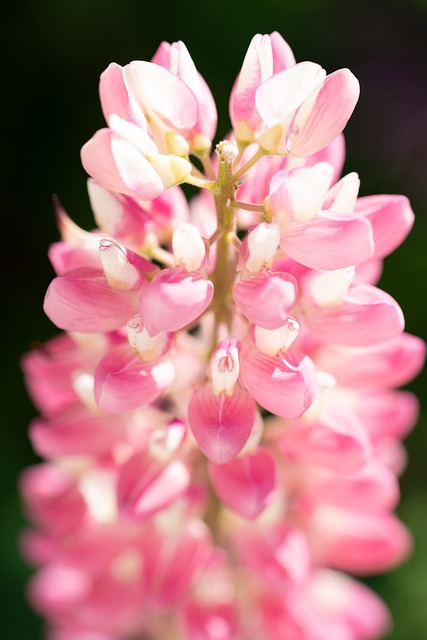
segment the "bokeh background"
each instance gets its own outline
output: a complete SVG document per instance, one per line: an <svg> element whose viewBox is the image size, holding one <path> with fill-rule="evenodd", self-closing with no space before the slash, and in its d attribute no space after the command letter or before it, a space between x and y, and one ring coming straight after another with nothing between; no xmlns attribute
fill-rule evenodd
<svg viewBox="0 0 427 640"><path fill-rule="evenodd" d="M29 610L23 593L30 571L18 555L17 538L25 523L16 486L19 470L37 460L27 439L27 424L36 413L25 393L18 359L34 342L46 340L57 332L42 312L43 296L53 273L46 256L48 245L58 238L51 203L52 193L58 194L67 211L80 226L90 229L93 224L86 191L86 176L80 164L79 149L103 123L97 92L98 77L111 60L123 64L135 59L150 59L161 40L184 40L215 95L220 116L218 131L221 135L229 129L227 106L229 92L252 35L277 30L289 41L298 60L314 60L330 71L348 66L361 81L361 99L346 130L347 160L345 169L359 171L362 182L361 193L406 193L410 198L418 220L410 237L386 263L381 285L399 301L404 310L409 331L427 338L427 0L221 0L200 2L128 0L3 0L0 21L2 107L6 108L2 118L1 189L1 315L3 330L1 344L1 515L0 544L1 598L0 637L4 640L41 640L43 623ZM389 604L395 622L390 640L427 640L427 461L426 374L409 386L419 395L423 407L419 425L406 441L410 461L401 483L402 499L398 514L415 534L415 553L408 563L396 571L369 581Z"/></svg>

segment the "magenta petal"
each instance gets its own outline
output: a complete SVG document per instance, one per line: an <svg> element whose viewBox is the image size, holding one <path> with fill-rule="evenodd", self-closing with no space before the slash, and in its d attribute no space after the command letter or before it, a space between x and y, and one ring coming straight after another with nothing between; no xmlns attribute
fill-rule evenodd
<svg viewBox="0 0 427 640"><path fill-rule="evenodd" d="M194 437L203 453L213 462L217 464L223 464L233 460L242 449L249 437L255 417L255 404L249 393L237 386L231 396L224 394L216 395L208 385L195 391L189 403L188 412L189 425Z"/></svg>
<svg viewBox="0 0 427 640"><path fill-rule="evenodd" d="M351 288L340 306L328 308L316 307L310 308L306 316L307 326L316 336L328 342L352 346L366 346L371 345L394 338L404 330L404 319L401 309L391 296L376 287L361 284Z"/></svg>
<svg viewBox="0 0 427 640"><path fill-rule="evenodd" d="M125 463L120 472L117 491L118 508L123 515L137 520L144 519L160 510L165 508L184 493L188 487L190 478L188 469L180 460L174 460L168 464L164 464L150 457L147 452L137 454Z"/></svg>
<svg viewBox="0 0 427 640"><path fill-rule="evenodd" d="M140 302L141 314L145 327L152 337L161 331L171 332L179 330L195 320L206 310L213 297L213 284L198 273L189 273L180 268L171 268L160 271L141 295Z"/></svg>
<svg viewBox="0 0 427 640"><path fill-rule="evenodd" d="M51 321L58 327L67 331L86 332L103 332L112 331L126 324L129 318L136 314L138 307L138 297L139 293L111 288L106 281L103 271L92 268L80 268L68 272L54 279L51 283L47 291L44 302L44 311Z"/></svg>
<svg viewBox="0 0 427 640"><path fill-rule="evenodd" d="M255 351L252 355L244 359L241 366L241 377L246 387L256 401L263 407L272 413L279 416L293 418L301 416L313 402L316 386L316 378L314 365L309 357L299 354L287 354L286 360L280 355L273 358L263 354L259 351Z"/></svg>
<svg viewBox="0 0 427 640"><path fill-rule="evenodd" d="M294 277L286 273L275 273L264 271L244 279L235 285L233 292L234 300L246 317L255 325L268 329L276 329L285 324L288 318L288 314L295 301L297 289L297 285Z"/></svg>
<svg viewBox="0 0 427 640"><path fill-rule="evenodd" d="M373 256L378 259L385 257L394 251L404 240L413 226L414 218L414 214L411 208L409 201L405 196L395 195L377 195L358 198L355 210L358 214L366 217L371 224L373 229L375 250Z"/></svg>
<svg viewBox="0 0 427 640"><path fill-rule="evenodd" d="M174 377L174 367L169 361L157 361L144 362L137 356L132 356L130 347L126 344L118 346L109 352L99 363L95 372L95 398L99 408L103 411L110 413L119 413L131 411L147 405L154 401L171 383Z"/></svg>
<svg viewBox="0 0 427 640"><path fill-rule="evenodd" d="M374 248L372 229L369 221L362 216L357 216L349 214L342 214L330 211L322 211L313 219L306 222L295 222L285 230L280 245L284 252L293 259L308 267L321 270L333 270L358 264L367 260L372 256Z"/></svg>
<svg viewBox="0 0 427 640"><path fill-rule="evenodd" d="M325 81L315 101L310 114L300 131L291 142L291 155L301 157L309 156L321 150L334 140L343 130L353 111L359 97L359 83L355 76L347 69L341 69L325 77Z"/></svg>
<svg viewBox="0 0 427 640"><path fill-rule="evenodd" d="M209 466L210 477L214 488L218 496L226 506L236 511L245 518L254 519L262 512L269 502L275 488L276 479L274 459L268 451L259 449L255 453L240 457L222 465L217 465L211 462Z"/></svg>

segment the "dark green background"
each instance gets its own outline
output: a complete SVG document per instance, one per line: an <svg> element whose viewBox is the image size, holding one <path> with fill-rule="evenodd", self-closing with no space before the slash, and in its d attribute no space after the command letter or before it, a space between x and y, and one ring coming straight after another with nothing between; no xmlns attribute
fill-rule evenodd
<svg viewBox="0 0 427 640"><path fill-rule="evenodd" d="M16 485L18 471L35 460L26 436L27 423L36 414L25 394L18 359L37 340L45 340L57 332L41 312L44 293L53 274L46 256L49 243L57 239L50 198L57 192L70 215L84 228L91 228L92 222L86 191L86 176L80 165L79 149L97 129L104 125L97 96L98 76L111 60L123 64L135 59L150 59L161 40L184 40L215 96L220 114L219 135L228 131L227 97L252 35L277 30L290 42L298 61L309 59L321 64L329 71L348 66L361 81L361 98L347 130L347 169L360 172L362 196L372 193L405 193L411 200L418 220L409 239L386 263L382 284L403 306L409 332L426 337L427 214L427 0L372 1L304 0L217 1L200 3L93 0L5 0L1 12L1 77L3 115L1 184L2 328L1 358L2 386L1 532L0 565L2 571L0 633L1 640L40 640L42 624L27 608L22 591L30 571L18 557L16 537L23 525ZM391 606L395 624L391 639L427 640L427 511L426 470L427 444L425 411L415 432L408 438L409 466L403 477L400 515L414 532L417 547L413 557L402 569L370 581ZM411 385L423 402L426 386L425 374Z"/></svg>

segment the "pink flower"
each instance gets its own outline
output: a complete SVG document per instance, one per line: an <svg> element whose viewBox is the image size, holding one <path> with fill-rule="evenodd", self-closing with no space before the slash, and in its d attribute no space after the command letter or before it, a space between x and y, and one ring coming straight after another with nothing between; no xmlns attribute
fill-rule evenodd
<svg viewBox="0 0 427 640"><path fill-rule="evenodd" d="M390 295L376 287L384 258L402 242L413 224L413 212L405 196L358 196L360 180L355 172L339 177L344 161L343 129L358 99L358 82L346 68L329 75L315 62L297 63L288 44L275 32L253 37L230 97L231 132L208 157L218 118L213 98L183 42L162 43L151 62L135 61L122 67L113 62L100 77L100 98L107 125L81 149L96 228L88 232L81 229L56 205L60 239L48 253L56 274L46 294L44 308L49 318L67 333L26 354L21 362L29 391L41 415L29 425L33 448L45 461L26 470L19 481L25 510L34 525L20 539L23 553L37 568L27 590L32 604L47 620L50 640L128 640L132 638L191 640L379 640L391 623L386 607L368 588L342 573L371 574L394 568L412 552L411 534L393 513L399 499L398 477L407 462L402 440L415 425L419 403L410 392L396 390L420 372L426 354L423 340L404 332L403 312ZM185 181L204 190L189 204L178 184Z"/></svg>

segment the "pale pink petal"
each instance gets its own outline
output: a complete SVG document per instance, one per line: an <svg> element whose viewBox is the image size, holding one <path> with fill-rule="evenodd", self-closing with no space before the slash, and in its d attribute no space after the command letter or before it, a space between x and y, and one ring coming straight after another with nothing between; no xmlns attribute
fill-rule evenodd
<svg viewBox="0 0 427 640"><path fill-rule="evenodd" d="M71 271L54 279L47 290L44 303L44 311L53 323L60 328L68 331L87 332L103 332L115 330L125 324L138 310L138 292L113 289L108 285L103 272L97 269L84 268Z"/></svg>
<svg viewBox="0 0 427 640"><path fill-rule="evenodd" d="M273 358L263 354L259 351L255 351L244 359L241 366L241 377L247 389L258 403L270 412L280 416L292 418L301 416L312 403L316 387L315 368L309 357L298 354L287 354L286 359L280 355Z"/></svg>
<svg viewBox="0 0 427 640"><path fill-rule="evenodd" d="M284 230L280 245L284 252L293 259L308 267L320 270L331 270L348 267L365 261L371 257L374 249L372 229L370 223L362 217L349 214L340 214L330 211L322 211L313 219L306 222L295 222Z"/></svg>
<svg viewBox="0 0 427 640"><path fill-rule="evenodd" d="M166 42L162 42L151 61L167 69L180 77L193 92L197 99L199 106L199 113L198 120L194 127L196 131L206 135L211 140L215 134L217 119L217 115L215 103L213 97L209 88L202 76L198 73L193 61L184 43L180 41L170 44Z"/></svg>
<svg viewBox="0 0 427 640"><path fill-rule="evenodd" d="M135 520L143 520L165 508L184 493L189 485L190 478L188 469L180 460L174 460L168 464L164 464L154 459L146 451L135 455L126 462L120 470L117 488L117 503L122 516Z"/></svg>
<svg viewBox="0 0 427 640"><path fill-rule="evenodd" d="M101 129L81 148L81 160L84 168L100 185L109 190L137 197L143 200L149 200L159 195L165 189L160 176L138 148L128 141L114 133L111 129Z"/></svg>
<svg viewBox="0 0 427 640"><path fill-rule="evenodd" d="M223 465L219 465L209 462L209 474L216 493L223 503L228 507L236 511L245 518L254 519L261 513L270 502L276 483L275 463L273 458L269 452L259 448L255 453L239 457Z"/></svg>
<svg viewBox="0 0 427 640"><path fill-rule="evenodd" d="M115 63L111 63L100 77L99 91L102 110L106 121L108 124L111 115L114 114L139 126L144 130L148 132L148 126L145 118L137 106L130 97L126 88L123 78L123 67Z"/></svg>
<svg viewBox="0 0 427 640"><path fill-rule="evenodd" d="M306 321L309 328L316 336L328 342L352 346L368 346L397 337L404 330L404 320L402 312L397 303L385 292L370 285L360 285L352 286L341 305L335 307L325 308L314 306L307 311Z"/></svg>
<svg viewBox="0 0 427 640"><path fill-rule="evenodd" d="M334 172L331 183L334 184L338 181L341 175L345 159L345 139L343 134L341 133L328 145L316 153L305 158L304 161L305 166L312 166L321 162L325 162L333 166Z"/></svg>
<svg viewBox="0 0 427 640"><path fill-rule="evenodd" d="M213 284L198 273L189 273L181 268L170 268L162 270L142 293L140 299L140 311L146 330L153 336L161 331L177 331L197 319L207 308L213 297Z"/></svg>
<svg viewBox="0 0 427 640"><path fill-rule="evenodd" d="M310 156L330 144L343 130L353 111L359 97L360 90L358 81L348 69L341 69L327 76L319 92L309 115L300 132L296 132L291 138L290 145L290 154L299 157Z"/></svg>
<svg viewBox="0 0 427 640"><path fill-rule="evenodd" d="M137 356L133 356L128 344L118 346L110 351L99 363L95 372L95 398L100 410L110 413L119 413L131 411L151 403L172 383L174 376L174 367L169 361L156 361L144 362Z"/></svg>
<svg viewBox="0 0 427 640"><path fill-rule="evenodd" d="M296 281L292 275L284 273L262 271L258 274L242 280L236 284L233 290L233 296L237 305L247 318L254 324L267 329L275 329L285 324L288 318L288 314L296 299L297 287Z"/></svg>
<svg viewBox="0 0 427 640"><path fill-rule="evenodd" d="M255 112L255 94L257 89L263 81L273 74L273 63L270 36L257 34L252 39L244 59L239 75L236 80L230 98L230 103L229 108L231 121L233 126L237 125L240 121L245 120L250 127L256 128L261 124L261 120Z"/></svg>
<svg viewBox="0 0 427 640"><path fill-rule="evenodd" d="M240 387L236 386L231 396L224 394L215 395L209 384L193 393L188 409L188 418L190 427L194 437L203 453L213 462L217 464L223 464L233 460L242 449L249 437L255 418L255 403L249 394Z"/></svg>
<svg viewBox="0 0 427 640"><path fill-rule="evenodd" d="M357 200L355 211L369 220L372 226L374 237L374 244L375 248L373 256L378 259L385 257L394 251L404 240L412 228L414 221L414 215L408 199L404 196L396 195L376 195L363 197Z"/></svg>
<svg viewBox="0 0 427 640"><path fill-rule="evenodd" d="M273 74L276 74L283 70L296 64L295 58L291 48L281 35L276 30L269 35L270 39L273 58Z"/></svg>
<svg viewBox="0 0 427 640"><path fill-rule="evenodd" d="M148 120L152 109L167 125L180 132L184 133L191 130L198 120L198 104L195 95L182 79L159 65L144 61L134 61L124 67L123 71L127 89L137 102L144 112L148 112Z"/></svg>
<svg viewBox="0 0 427 640"><path fill-rule="evenodd" d="M303 103L317 86L325 80L326 73L322 67L315 63L306 61L297 64L274 75L263 82L256 92L255 102L257 110L267 127L271 127L279 123L285 123ZM321 149L340 133L342 129L337 131L326 143L321 146L301 155L309 155Z"/></svg>

